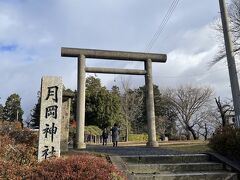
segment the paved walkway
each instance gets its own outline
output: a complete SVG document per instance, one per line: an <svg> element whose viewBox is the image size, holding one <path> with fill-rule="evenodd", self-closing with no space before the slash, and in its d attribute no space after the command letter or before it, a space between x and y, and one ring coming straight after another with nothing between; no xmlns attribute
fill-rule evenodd
<svg viewBox="0 0 240 180"><path fill-rule="evenodd" d="M118 147L107 146L97 145L92 145L88 144L86 149L82 150L77 150L71 149L70 152L84 152L99 153L111 155L162 155L181 154L185 154L182 152L173 150L165 149L160 147L156 148L152 147L147 147L143 145L139 144L133 145L135 144L132 144L128 146L124 145L124 146L119 145Z"/></svg>

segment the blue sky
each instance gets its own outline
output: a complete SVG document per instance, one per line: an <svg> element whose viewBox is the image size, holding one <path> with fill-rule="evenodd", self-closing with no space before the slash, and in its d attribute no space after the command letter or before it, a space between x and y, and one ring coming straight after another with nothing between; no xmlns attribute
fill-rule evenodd
<svg viewBox="0 0 240 180"><path fill-rule="evenodd" d="M17 45L15 44L7 44L1 45L0 43L0 52L5 52L9 51L12 52L16 50L17 49Z"/></svg>
<svg viewBox="0 0 240 180"><path fill-rule="evenodd" d="M22 98L22 105L25 112L24 118L28 118L30 112L37 100L37 93L40 88L41 77L45 75L53 75L63 77L64 84L67 88L76 89L76 59L72 58L62 58L60 50L63 47L91 48L98 49L132 51L144 51L148 43L158 28L166 12L172 1L166 0L123 0L119 1L107 0L93 0L89 1L79 0L46 0L42 1L28 0L0 0L0 98L0 103L4 104L7 97L13 93L18 93ZM166 53L168 57L167 64L153 64L153 77L154 81L160 88L175 87L184 84L191 84L199 86L209 86L213 88L215 92L215 96L220 96L223 98L230 98L231 94L227 67L224 62L216 65L209 70L208 64L212 59L218 48L215 32L211 27L215 20L220 16L219 9L218 0L203 0L199 1L187 0L181 0L164 30L151 50L151 52L160 53ZM130 78L133 86L144 85L144 77L109 75L103 75L99 74L98 76L106 87L110 87L115 83L119 85L122 78ZM88 66L96 66L128 68L142 68L142 63L130 62L112 62L101 60L87 60Z"/></svg>

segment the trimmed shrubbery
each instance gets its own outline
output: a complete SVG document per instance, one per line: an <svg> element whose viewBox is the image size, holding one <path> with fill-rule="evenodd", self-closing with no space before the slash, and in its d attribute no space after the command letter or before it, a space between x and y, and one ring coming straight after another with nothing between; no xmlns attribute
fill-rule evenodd
<svg viewBox="0 0 240 180"><path fill-rule="evenodd" d="M68 157L64 156L60 158L52 158L48 160L37 163L37 137L36 133L28 130L19 129L15 129L12 123L9 126L6 124L0 128L0 179L57 179L73 179L71 180L80 179L92 180L97 179L102 180L113 179L118 180L125 179L121 172L117 168L107 161L106 157L97 157L97 156L88 154L72 155Z"/></svg>
<svg viewBox="0 0 240 180"><path fill-rule="evenodd" d="M36 147L37 149L38 141L38 135L37 133L39 132L34 132L27 129L19 131L13 131L9 133L9 137L13 139L19 144L27 144L25 145L32 147Z"/></svg>
<svg viewBox="0 0 240 180"><path fill-rule="evenodd" d="M95 126L85 126L85 134L89 134L93 135L98 136L102 135L102 131L99 127Z"/></svg>
<svg viewBox="0 0 240 180"><path fill-rule="evenodd" d="M42 162L37 165L33 170L32 174L30 178L33 179L44 179L53 180L58 179L65 180L63 179L69 180L67 179L75 180L80 179L89 180L93 180L97 179L100 180L125 179L121 173L111 164L107 162L106 158L98 157L92 155L86 154L81 154L83 155L71 156L64 158L58 158L45 161Z"/></svg>
<svg viewBox="0 0 240 180"><path fill-rule="evenodd" d="M148 135L146 134L129 134L128 140L131 141L136 141L140 142L143 141L147 141L148 139Z"/></svg>
<svg viewBox="0 0 240 180"><path fill-rule="evenodd" d="M209 144L211 148L223 155L233 159L237 159L240 160L240 138L240 129L236 129L232 127L228 126L217 130L216 131L214 135L210 140L210 142Z"/></svg>
<svg viewBox="0 0 240 180"><path fill-rule="evenodd" d="M28 130L24 130L19 127L19 123L9 122L2 122L1 125L2 125L0 129L0 179L21 179L27 175L28 175L31 170L32 167L36 165L37 161L36 156L37 150L36 146L37 142L37 134Z"/></svg>

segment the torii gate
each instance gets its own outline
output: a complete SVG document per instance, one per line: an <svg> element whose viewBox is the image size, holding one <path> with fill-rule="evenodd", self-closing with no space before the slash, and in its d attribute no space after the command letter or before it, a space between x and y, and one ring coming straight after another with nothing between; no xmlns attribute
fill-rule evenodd
<svg viewBox="0 0 240 180"><path fill-rule="evenodd" d="M160 62L165 63L167 59L166 54L161 54L145 53L135 52L115 51L103 50L89 49L71 48L61 47L61 57L78 57L77 94L77 127L77 132L76 141L77 149L85 149L86 145L84 142L85 115L85 93L86 73L96 73L119 74L141 75L145 75L146 97L146 107L148 127L148 139L147 146L153 147L157 147L158 143L156 140L155 114L154 105L153 82L152 79L152 62ZM143 61L145 69L144 70L134 69L124 69L108 68L86 67L85 58L103 59L112 60L137 61Z"/></svg>

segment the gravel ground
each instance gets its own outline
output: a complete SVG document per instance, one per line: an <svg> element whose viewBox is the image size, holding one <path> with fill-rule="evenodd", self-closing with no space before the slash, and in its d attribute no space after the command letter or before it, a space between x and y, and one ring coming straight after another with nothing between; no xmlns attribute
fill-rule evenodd
<svg viewBox="0 0 240 180"><path fill-rule="evenodd" d="M110 146L94 145L87 145L87 148L83 150L75 150L71 149L70 152L84 152L99 153L111 155L122 155L120 156L127 155L169 155L184 154L183 152L171 150L163 149L159 147L158 148L142 146L136 145L135 147L134 145L128 146L122 146L114 147Z"/></svg>

